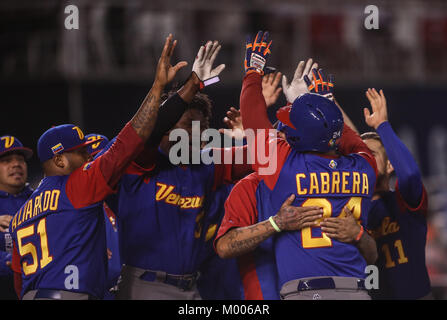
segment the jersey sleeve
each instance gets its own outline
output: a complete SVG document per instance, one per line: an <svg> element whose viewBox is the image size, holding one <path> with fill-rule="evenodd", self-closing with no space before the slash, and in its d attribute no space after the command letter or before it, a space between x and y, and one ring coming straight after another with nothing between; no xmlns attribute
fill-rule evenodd
<svg viewBox="0 0 447 320"><path fill-rule="evenodd" d="M354 154L358 154L366 160L372 166L377 177L377 165L374 157L371 151L363 141L358 134L345 124L343 128L342 135L338 144L339 152L345 155Z"/></svg>
<svg viewBox="0 0 447 320"><path fill-rule="evenodd" d="M428 199L426 190L422 184L422 196L421 194L419 203L416 203L416 206L413 206L407 202L401 193L399 187L398 181L396 181L396 187L395 185L396 194L400 210L404 212L408 211L416 213L420 213L425 216L427 215L428 209Z"/></svg>
<svg viewBox="0 0 447 320"><path fill-rule="evenodd" d="M234 186L225 203L225 214L213 245L215 245L218 239L231 229L237 227L241 227L253 225L257 222L257 215L258 217L257 209L256 192L259 181L259 179L256 174L252 174L241 180Z"/></svg>
<svg viewBox="0 0 447 320"><path fill-rule="evenodd" d="M113 144L105 153L93 161L86 164L72 173L67 180L66 187L66 194L72 204L75 208L80 208L85 207L103 200L110 194L112 194L119 180L134 157L143 150L143 142L129 122L122 130Z"/></svg>
<svg viewBox="0 0 447 320"><path fill-rule="evenodd" d="M12 257L11 266L12 270L16 273L21 273L20 256L17 250L15 243L13 245Z"/></svg>
<svg viewBox="0 0 447 320"><path fill-rule="evenodd" d="M389 160L393 167L396 173L399 190L399 192L405 202L411 206L417 207L422 202L423 190L423 186L421 174L417 164L411 153L401 140L396 135L388 121L386 121L377 128L377 132L380 136Z"/></svg>
<svg viewBox="0 0 447 320"><path fill-rule="evenodd" d="M240 106L243 125L246 131L249 150L249 158L253 164L253 168L265 182L270 189L273 189L279 177L281 169L292 149L286 141L277 137L277 131L273 127L269 120L267 113L267 108L264 97L262 93L262 80L259 74L255 73L251 73L244 77L240 100Z"/></svg>

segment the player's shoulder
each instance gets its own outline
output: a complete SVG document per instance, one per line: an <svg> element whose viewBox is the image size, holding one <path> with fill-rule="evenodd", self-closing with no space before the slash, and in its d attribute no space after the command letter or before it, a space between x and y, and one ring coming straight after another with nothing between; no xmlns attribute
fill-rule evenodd
<svg viewBox="0 0 447 320"><path fill-rule="evenodd" d="M259 184L262 180L259 175L255 172L254 172L240 180L235 184L230 193L229 198L233 198L235 197L239 198L245 196L245 195L254 196Z"/></svg>
<svg viewBox="0 0 447 320"><path fill-rule="evenodd" d="M239 181L236 185L245 186L258 186L262 179L257 172L253 172L245 177Z"/></svg>

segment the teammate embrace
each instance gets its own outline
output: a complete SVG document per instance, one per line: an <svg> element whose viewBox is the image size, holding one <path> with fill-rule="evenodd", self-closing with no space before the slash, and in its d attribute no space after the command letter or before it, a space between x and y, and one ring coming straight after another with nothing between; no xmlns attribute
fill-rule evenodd
<svg viewBox="0 0 447 320"><path fill-rule="evenodd" d="M16 277L17 294L23 299L102 299L116 283L116 299L371 299L365 284L365 267L378 261L380 288L373 296L384 298L421 298L429 295L430 286L425 267L425 215L427 200L418 169L407 149L396 137L387 120L386 102L382 91L368 90L367 95L373 111L365 110L365 119L378 133L359 136L354 125L335 100L333 78L325 76L314 61L300 62L290 83L283 77L282 86L288 105L278 110L276 131L267 116L267 108L275 103L281 91L278 87L281 73L267 74L272 41L268 42L268 33L260 32L246 43L245 72L240 99L240 111L231 108L225 121L231 129L253 129L258 139L248 139L248 146L219 149L189 149L187 159L193 158L195 153L205 153L216 159L233 159L231 164L219 160L210 164L170 163L169 155L174 149L168 134L176 129L184 129L192 142L193 121L200 121L200 135L208 128L213 104L205 92L207 86L218 82L225 65L213 66L221 47L217 41L210 41L200 47L188 78L182 87L162 98L164 88L187 63L183 61L172 66L170 62L177 42L169 35L158 63L154 84L134 117L106 147L101 135L86 137L76 125L62 125L47 130L38 141L38 153L45 175L38 187L12 218L9 227L14 244L12 264ZM254 166L248 163L249 155L261 150L275 150L276 171L268 175L262 169L266 166L256 155ZM414 290L402 284L415 267L423 276ZM380 233L382 224L393 222L400 225L392 235ZM398 177L396 192L389 191L389 177L394 169ZM237 165L234 159L239 150L244 156L243 163ZM418 238L411 238L414 229L418 229ZM422 212L417 217L407 211Z"/></svg>

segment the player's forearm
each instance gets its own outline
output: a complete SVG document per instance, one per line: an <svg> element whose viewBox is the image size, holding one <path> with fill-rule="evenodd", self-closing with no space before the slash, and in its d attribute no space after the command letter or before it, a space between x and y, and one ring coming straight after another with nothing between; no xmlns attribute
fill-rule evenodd
<svg viewBox="0 0 447 320"><path fill-rule="evenodd" d="M267 115L267 109L265 100L262 91L262 81L261 76L257 73L251 73L246 75L243 82L240 99L240 110L244 129L273 129L272 124L271 124Z"/></svg>
<svg viewBox="0 0 447 320"><path fill-rule="evenodd" d="M160 105L158 112L157 120L153 131L146 144L150 147L158 147L163 137L180 119L187 108L189 103L191 102L198 91L200 86L200 81L196 74L192 73L184 85L179 90Z"/></svg>
<svg viewBox="0 0 447 320"><path fill-rule="evenodd" d="M144 142L148 139L152 132L154 128L155 124L157 120L157 116L160 103L161 95L164 87L155 83L151 89L143 101L143 102L137 112L131 120L130 122L135 131L140 137Z"/></svg>
<svg viewBox="0 0 447 320"><path fill-rule="evenodd" d="M385 121L377 127L377 132L380 136L389 160L394 168L397 178L399 186L399 191L407 203L413 206L417 206L421 198L423 187L421 174L417 164L411 153L401 140L397 136L393 130L389 122Z"/></svg>
<svg viewBox="0 0 447 320"><path fill-rule="evenodd" d="M181 98L181 99L187 103L190 103L193 99L195 95L199 92L200 86L200 80L194 72L192 72L190 76L186 82L177 92Z"/></svg>
<svg viewBox="0 0 447 320"><path fill-rule="evenodd" d="M364 232L361 238L357 244L356 245L362 255L366 261L369 266L369 264L373 264L377 261L378 255L377 248L375 240L366 232Z"/></svg>
<svg viewBox="0 0 447 320"><path fill-rule="evenodd" d="M236 257L245 254L254 250L264 241L276 233L276 231L268 220L261 222L251 226L232 229L219 239L216 245L216 249L219 256L224 259Z"/></svg>

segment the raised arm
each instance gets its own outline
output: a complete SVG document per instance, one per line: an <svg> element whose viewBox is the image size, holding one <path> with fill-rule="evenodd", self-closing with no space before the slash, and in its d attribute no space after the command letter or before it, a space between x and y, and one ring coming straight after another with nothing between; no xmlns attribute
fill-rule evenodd
<svg viewBox="0 0 447 320"><path fill-rule="evenodd" d="M136 160L137 164L143 167L148 168L152 166L155 159L154 152L159 145L163 137L180 119L187 108L188 104L192 101L195 95L203 88L206 81L217 77L225 68L224 64L219 65L213 69L212 67L221 47L218 41L208 41L205 45L200 47L195 59L190 76L183 86L173 95L166 100L160 107L156 124L152 133L146 144L146 148L145 152L141 153Z"/></svg>
<svg viewBox="0 0 447 320"><path fill-rule="evenodd" d="M186 62L180 62L174 66L170 65L170 60L177 41L172 41L172 35L168 35L162 53L157 66L155 79L152 87L138 110L134 116L121 131L112 145L104 154L85 166L74 171L67 180L66 189L67 195L73 205L77 208L83 207L97 202L103 200L108 194L112 193L120 178L129 164L143 149L144 144L152 133L157 117L161 94L166 84L172 80L179 69L186 65Z"/></svg>
<svg viewBox="0 0 447 320"><path fill-rule="evenodd" d="M240 101L241 115L244 129L271 129L273 128L267 116L267 106L262 91L262 77L268 56L270 55L270 48L272 41L268 42L268 32L262 33L264 32L259 31L254 40L247 39L246 43L245 68L245 75L241 92Z"/></svg>
<svg viewBox="0 0 447 320"><path fill-rule="evenodd" d="M390 162L396 173L399 191L405 201L413 208L419 206L423 192L423 186L421 174L418 166L411 153L408 149L397 136L393 130L388 120L386 99L382 90L380 90L380 94L374 89L368 89L366 95L371 105L372 113L366 107L364 110L365 121L369 126L374 128L380 136L384 147Z"/></svg>

